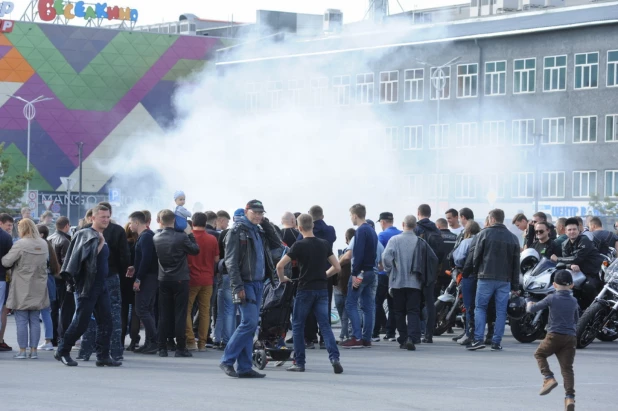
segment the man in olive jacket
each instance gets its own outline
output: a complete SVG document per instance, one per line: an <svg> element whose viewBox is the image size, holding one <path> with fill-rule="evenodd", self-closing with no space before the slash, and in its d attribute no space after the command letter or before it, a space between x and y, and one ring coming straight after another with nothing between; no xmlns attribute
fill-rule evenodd
<svg viewBox="0 0 618 411"><path fill-rule="evenodd" d="M473 270L478 279L475 306L475 331L474 340L467 350L475 350L485 348L483 341L486 323L487 309L491 297L495 295L496 311L496 320L494 333L491 346L491 351L502 351L501 342L504 333L507 314L507 308L510 291L517 291L519 286L519 268L520 248L518 238L508 230L504 224L504 211L500 209L495 209L489 212L489 226L477 235L478 239L474 252L473 261L474 266Z"/></svg>

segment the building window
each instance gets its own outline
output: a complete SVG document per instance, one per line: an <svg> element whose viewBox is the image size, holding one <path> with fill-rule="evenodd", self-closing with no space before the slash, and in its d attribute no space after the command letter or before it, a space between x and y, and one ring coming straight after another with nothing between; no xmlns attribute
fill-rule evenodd
<svg viewBox="0 0 618 411"><path fill-rule="evenodd" d="M358 74L356 77L356 98L358 104L372 104L374 97L374 73L366 73L362 74Z"/></svg>
<svg viewBox="0 0 618 411"><path fill-rule="evenodd" d="M429 149L444 149L449 147L449 124L442 124L438 125L434 124L430 125L429 145Z"/></svg>
<svg viewBox="0 0 618 411"><path fill-rule="evenodd" d="M270 81L267 85L268 99L269 109L273 110L277 110L281 108L283 103L283 83L276 81Z"/></svg>
<svg viewBox="0 0 618 411"><path fill-rule="evenodd" d="M593 195L596 195L596 191L597 182L596 184L597 171L573 171L573 198L587 198Z"/></svg>
<svg viewBox="0 0 618 411"><path fill-rule="evenodd" d="M566 119L563 117L559 118L544 118L542 121L542 144L565 144L565 125Z"/></svg>
<svg viewBox="0 0 618 411"><path fill-rule="evenodd" d="M327 100L328 86L328 78L324 77L311 79L311 92L312 102L313 106L318 107L324 106Z"/></svg>
<svg viewBox="0 0 618 411"><path fill-rule="evenodd" d="M504 174L494 173L484 174L482 178L483 191L487 198L493 200L497 199L501 199L505 197L506 177Z"/></svg>
<svg viewBox="0 0 618 411"><path fill-rule="evenodd" d="M608 51L607 68L607 87L613 87L618 86L618 50L614 50L612 51Z"/></svg>
<svg viewBox="0 0 618 411"><path fill-rule="evenodd" d="M300 107L303 103L303 94L305 86L304 80L289 80L288 82L289 104L294 107Z"/></svg>
<svg viewBox="0 0 618 411"><path fill-rule="evenodd" d="M618 197L618 170L606 170L605 173L605 197Z"/></svg>
<svg viewBox="0 0 618 411"><path fill-rule="evenodd" d="M606 115L606 137L605 142L618 142L618 114L611 115Z"/></svg>
<svg viewBox="0 0 618 411"><path fill-rule="evenodd" d="M534 195L534 173L530 172L519 172L513 174L512 189L512 198L532 198Z"/></svg>
<svg viewBox="0 0 618 411"><path fill-rule="evenodd" d="M424 69L410 69L404 71L404 101L406 102L423 101L424 97Z"/></svg>
<svg viewBox="0 0 618 411"><path fill-rule="evenodd" d="M599 52L593 53L575 54L575 89L580 89L597 88L598 84Z"/></svg>
<svg viewBox="0 0 618 411"><path fill-rule="evenodd" d="M423 150L423 126L404 126L404 137L403 150Z"/></svg>
<svg viewBox="0 0 618 411"><path fill-rule="evenodd" d="M527 93L535 93L536 73L536 58L530 58L528 59L518 59L513 61L514 83L514 94Z"/></svg>
<svg viewBox="0 0 618 411"><path fill-rule="evenodd" d="M478 137L477 123L458 123L456 126L456 147L459 148L472 147L476 147L478 143L477 139Z"/></svg>
<svg viewBox="0 0 618 411"><path fill-rule="evenodd" d="M483 145L488 146L493 146L495 147L504 145L505 137L505 121L488 121L483 123Z"/></svg>
<svg viewBox="0 0 618 411"><path fill-rule="evenodd" d="M246 89L246 108L248 112L255 112L259 109L259 105L261 88L262 87L261 83L247 83L245 87Z"/></svg>
<svg viewBox="0 0 618 411"><path fill-rule="evenodd" d="M467 64L465 65L460 65L457 67L458 71L457 76L458 83L457 94L458 98L477 97L478 69L478 64Z"/></svg>
<svg viewBox="0 0 618 411"><path fill-rule="evenodd" d="M398 100L398 91L399 71L390 71L388 72L380 72L380 103L396 103Z"/></svg>
<svg viewBox="0 0 618 411"><path fill-rule="evenodd" d="M405 184L404 189L406 194L407 192L407 197L422 197L422 174L410 174L404 176L404 180Z"/></svg>
<svg viewBox="0 0 618 411"><path fill-rule="evenodd" d="M385 130L384 150L390 151L394 151L399 149L399 142L398 127L387 127Z"/></svg>
<svg viewBox="0 0 618 411"><path fill-rule="evenodd" d="M565 194L565 172L542 172L542 191L541 196L544 198L564 198Z"/></svg>
<svg viewBox="0 0 618 411"><path fill-rule="evenodd" d="M534 145L535 121L534 119L523 119L521 120L513 120L512 125L512 144L516 146L527 145Z"/></svg>
<svg viewBox="0 0 618 411"><path fill-rule="evenodd" d="M560 56L544 57L544 90L545 92L566 90L566 78L567 74L566 70L567 64L567 56Z"/></svg>
<svg viewBox="0 0 618 411"><path fill-rule="evenodd" d="M342 75L333 77L333 90L335 101L335 105L339 105L342 106L350 104L350 84L351 80L349 75Z"/></svg>
<svg viewBox="0 0 618 411"><path fill-rule="evenodd" d="M455 194L456 198L461 199L471 199L476 198L476 180L474 175L470 174L456 174L456 187Z"/></svg>
<svg viewBox="0 0 618 411"><path fill-rule="evenodd" d="M496 62L489 62L485 63L485 95L489 96L494 95L502 95L506 94L506 61L498 61Z"/></svg>
<svg viewBox="0 0 618 411"><path fill-rule="evenodd" d="M425 194L430 198L448 199L449 195L449 174L428 174L426 182Z"/></svg>
<svg viewBox="0 0 618 411"><path fill-rule="evenodd" d="M597 140L597 116L585 116L580 117L573 117L573 143L595 143Z"/></svg>
<svg viewBox="0 0 618 411"><path fill-rule="evenodd" d="M436 100L438 95L440 96L440 99L450 99L450 79L451 67L443 67L441 70L442 74L436 70L439 70L435 67L430 70L431 75L430 77L431 87L430 100ZM438 89L435 88L436 83L438 85ZM440 91L438 94L439 89Z"/></svg>

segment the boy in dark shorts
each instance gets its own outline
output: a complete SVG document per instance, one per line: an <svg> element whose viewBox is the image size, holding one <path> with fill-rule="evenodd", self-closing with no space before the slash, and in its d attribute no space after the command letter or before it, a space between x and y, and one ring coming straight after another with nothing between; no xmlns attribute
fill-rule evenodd
<svg viewBox="0 0 618 411"><path fill-rule="evenodd" d="M277 272L279 279L282 283L290 281L284 274L284 267L293 260L298 261L300 271L292 318L295 364L286 371L305 372L305 343L303 338L306 318L311 311L315 315L335 373L340 375L343 371L335 338L330 325L330 314L328 292L328 277L340 272L340 265L337 259L333 254L332 249L328 242L315 237L313 233L313 218L307 214L301 214L298 218L298 228L304 239L295 242L291 249L280 261L277 265ZM328 262L333 266L327 270Z"/></svg>
<svg viewBox="0 0 618 411"><path fill-rule="evenodd" d="M555 273L553 284L556 290L555 294L550 294L538 303L528 302L527 307L527 312L534 313L549 307L549 320L546 337L539 346L534 355L544 379L543 385L539 394L546 395L559 385L556 381L547 361L548 357L555 354L560 365L566 395L565 406L565 411L575 411L574 373L573 366L576 348L576 325L579 319L578 304L571 292L573 281L571 273L566 270L560 270Z"/></svg>

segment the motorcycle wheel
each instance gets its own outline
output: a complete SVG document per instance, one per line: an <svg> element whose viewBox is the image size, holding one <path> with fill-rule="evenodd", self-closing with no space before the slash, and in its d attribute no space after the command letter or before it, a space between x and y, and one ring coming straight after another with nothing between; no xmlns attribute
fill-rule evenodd
<svg viewBox="0 0 618 411"><path fill-rule="evenodd" d="M609 308L597 302L596 302L588 307L577 323L577 348L583 349L590 345L601 331L602 323L609 309Z"/></svg>
<svg viewBox="0 0 618 411"><path fill-rule="evenodd" d="M447 318L447 316L450 311L452 307L452 303L448 303L438 300L435 304L436 318L434 330L434 336L439 336L446 332L453 324Z"/></svg>
<svg viewBox="0 0 618 411"><path fill-rule="evenodd" d="M545 330L546 322L543 316L536 326L531 325L535 315L527 314L522 318L518 320L509 318L511 332L514 338L521 343L531 343L543 337Z"/></svg>

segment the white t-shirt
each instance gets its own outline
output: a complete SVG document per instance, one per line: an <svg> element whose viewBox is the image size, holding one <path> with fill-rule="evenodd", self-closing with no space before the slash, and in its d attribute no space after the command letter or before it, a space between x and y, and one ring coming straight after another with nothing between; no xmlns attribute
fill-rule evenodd
<svg viewBox="0 0 618 411"><path fill-rule="evenodd" d="M458 235L464 230L464 227L460 225L460 227L458 228L449 228L450 231L455 234Z"/></svg>

